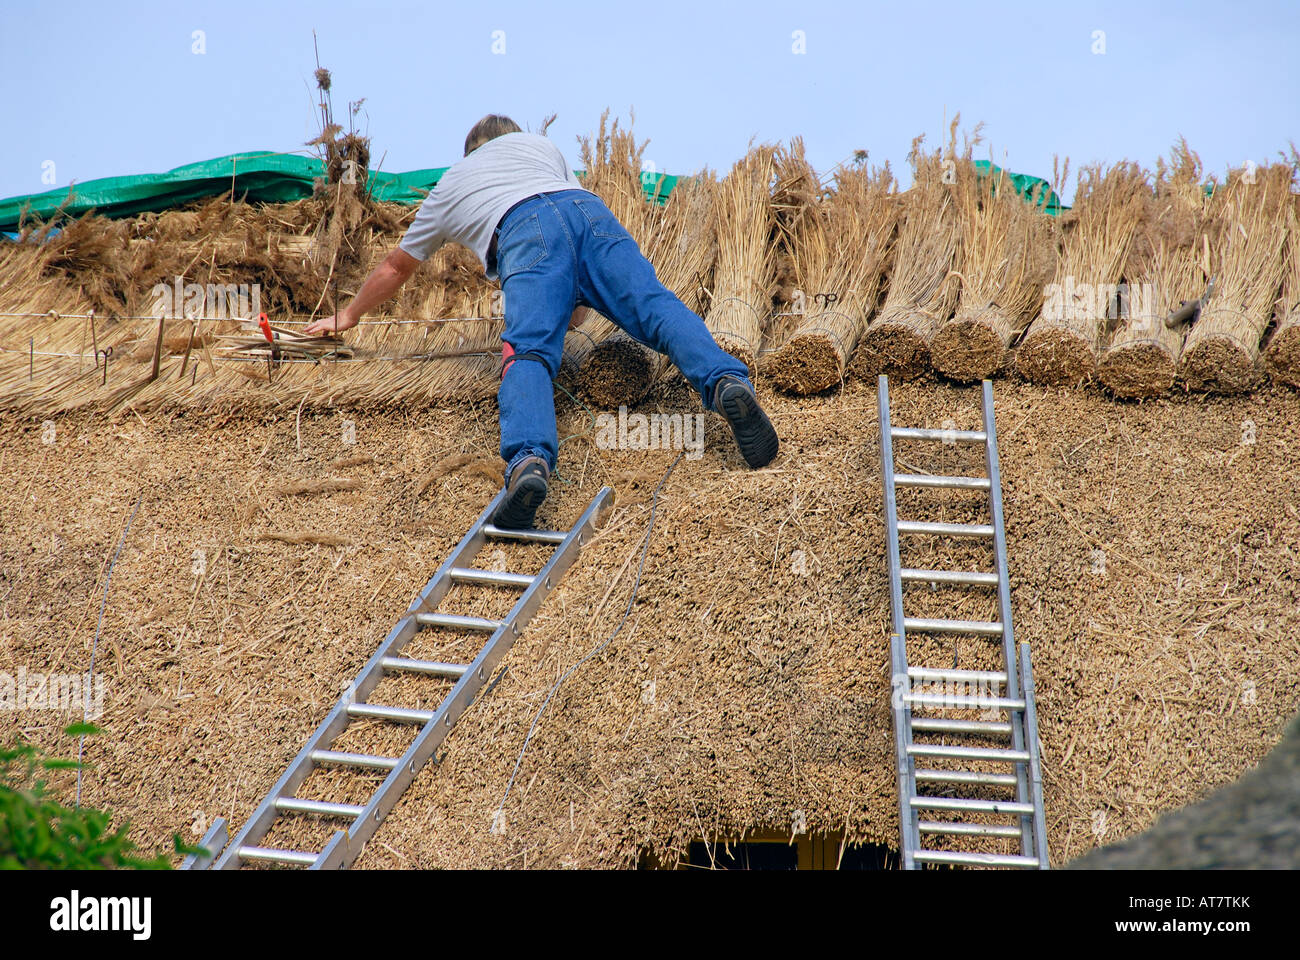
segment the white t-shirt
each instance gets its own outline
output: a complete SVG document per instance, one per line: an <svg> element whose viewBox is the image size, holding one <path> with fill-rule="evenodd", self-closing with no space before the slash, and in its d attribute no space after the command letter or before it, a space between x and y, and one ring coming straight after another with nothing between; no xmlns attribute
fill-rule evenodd
<svg viewBox="0 0 1300 960"><path fill-rule="evenodd" d="M545 136L526 133L511 133L490 140L448 169L422 204L415 219L401 241L400 249L422 262L448 241L458 242L473 251L488 270L487 257L493 234L502 217L515 203L537 194L582 188L559 149ZM489 277L496 278L495 270L489 270Z"/></svg>

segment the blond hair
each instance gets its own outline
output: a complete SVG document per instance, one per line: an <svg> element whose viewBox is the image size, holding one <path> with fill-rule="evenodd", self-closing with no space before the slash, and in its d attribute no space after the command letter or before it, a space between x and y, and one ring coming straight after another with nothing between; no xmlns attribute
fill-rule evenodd
<svg viewBox="0 0 1300 960"><path fill-rule="evenodd" d="M473 126L466 139L463 152L466 156L471 152L488 141L507 134L522 132L521 128L508 116L491 114L484 117Z"/></svg>

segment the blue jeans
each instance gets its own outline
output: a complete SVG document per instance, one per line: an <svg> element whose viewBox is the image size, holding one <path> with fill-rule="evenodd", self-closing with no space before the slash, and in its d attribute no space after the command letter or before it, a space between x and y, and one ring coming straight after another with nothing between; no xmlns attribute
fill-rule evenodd
<svg viewBox="0 0 1300 960"><path fill-rule="evenodd" d="M556 464L558 442L552 382L559 371L567 324L576 305L589 306L615 323L636 340L669 357L711 409L714 385L722 376L733 375L748 383L748 368L719 347L700 318L657 280L653 269L633 239L598 196L575 189L537 195L512 208L497 229L497 267L505 300L505 340L517 355L508 365L498 390L502 457L506 462L507 482L515 466L527 456L542 457L553 471Z"/></svg>

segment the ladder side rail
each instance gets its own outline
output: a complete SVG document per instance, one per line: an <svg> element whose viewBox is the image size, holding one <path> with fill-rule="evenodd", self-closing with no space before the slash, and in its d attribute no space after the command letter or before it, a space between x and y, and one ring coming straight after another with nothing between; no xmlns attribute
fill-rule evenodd
<svg viewBox="0 0 1300 960"><path fill-rule="evenodd" d="M284 772L267 793L242 828L213 865L213 869L237 869L243 864L238 854L239 847L255 845L254 841L265 835L279 814L276 804L278 798L291 795L307 778L315 767L310 754L319 749L326 749L349 724L347 709L353 703L364 699L383 677L382 658L401 648L417 632L414 618L408 615L399 620L356 678L342 694L328 715L315 730Z"/></svg>
<svg viewBox="0 0 1300 960"><path fill-rule="evenodd" d="M238 869L243 863L237 851L265 835L278 815L276 800L295 791L315 768L310 756L315 750L327 748L351 722L346 709L355 702L363 702L384 676L383 659L399 652L418 630L413 614L431 597L436 596L435 604L446 592L450 582L448 572L464 557L468 560L483 540L482 528L504 496L504 489L489 504L394 627L339 698L334 707L260 803L244 826L213 865L213 869Z"/></svg>
<svg viewBox="0 0 1300 960"><path fill-rule="evenodd" d="M497 663L511 647L525 625L561 576L574 561L612 501L612 488L603 487L579 520L505 618L405 752L400 762L387 776L348 830L344 839L332 850L323 851L313 869L328 867L347 867L359 856L361 849L399 800L414 778L441 745L453 725L467 709Z"/></svg>
<svg viewBox="0 0 1300 960"><path fill-rule="evenodd" d="M1031 802L1035 810L1033 837L1033 855L1038 859L1040 869L1049 869L1039 749L1035 692L1029 643L1021 642L1020 647L1020 668L1022 672L1022 690L1026 705L1024 713L1026 744L1030 757L1030 778Z"/></svg>
<svg viewBox="0 0 1300 960"><path fill-rule="evenodd" d="M440 566L433 576L409 606L407 613L412 614L434 610L444 597L452 585L451 570L456 567L468 566L485 541L484 529L506 494L504 487L491 501L471 526L465 535Z"/></svg>
<svg viewBox="0 0 1300 960"><path fill-rule="evenodd" d="M887 538L887 559L892 615L890 695L894 718L896 758L899 798L900 853L903 860L903 869L917 869L913 853L920 845L915 813L909 800L915 793L914 764L906 749L911 742L910 709L896 685L909 683L906 652L900 557L898 537L891 422L887 375L878 377L878 417L880 429L881 476L884 499Z"/></svg>
<svg viewBox="0 0 1300 960"><path fill-rule="evenodd" d="M986 469L990 481L989 500L994 529L994 545L998 578L997 588L999 616L1003 626L1002 641L1005 672L1007 676L1007 698L1016 699L1020 693L1010 595L999 459L997 444L992 382L985 379L982 384L982 411L984 424ZM1021 838L1022 856L1032 856L1034 848L1034 817L1021 817ZM1014 713L1012 717L1012 750L1025 750L1024 713ZM1019 802L1030 803L1029 785L1024 764L1016 764L1016 795Z"/></svg>
<svg viewBox="0 0 1300 960"><path fill-rule="evenodd" d="M225 847L229 838L228 823L223 817L217 817L213 822L198 845L207 850L207 854L190 854L185 857L178 869L183 870L205 870L210 868L215 858Z"/></svg>

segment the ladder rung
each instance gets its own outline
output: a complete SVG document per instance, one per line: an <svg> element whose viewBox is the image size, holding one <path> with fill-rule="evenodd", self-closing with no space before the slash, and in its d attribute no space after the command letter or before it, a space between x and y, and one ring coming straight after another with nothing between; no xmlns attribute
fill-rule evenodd
<svg viewBox="0 0 1300 960"><path fill-rule="evenodd" d="M1021 837L1021 827L1008 824L983 824L933 821L918 821L918 832L925 834L935 834L967 836Z"/></svg>
<svg viewBox="0 0 1300 960"><path fill-rule="evenodd" d="M436 613L417 613L415 619L420 626L473 630L488 632L494 632L503 625L501 621L479 617Z"/></svg>
<svg viewBox="0 0 1300 960"><path fill-rule="evenodd" d="M327 802L298 798L280 797L275 800L276 809L283 811L315 814L325 816L341 817L354 819L363 813L364 807L352 804Z"/></svg>
<svg viewBox="0 0 1300 960"><path fill-rule="evenodd" d="M559 531L528 529L503 529L487 523L483 528L485 535L491 538L557 544L562 543L569 534L565 531Z"/></svg>
<svg viewBox="0 0 1300 960"><path fill-rule="evenodd" d="M912 716L911 727L914 732L950 733L995 737L1008 736L1012 733L1011 723L1000 721L976 721L960 719L921 717Z"/></svg>
<svg viewBox="0 0 1300 960"><path fill-rule="evenodd" d="M971 477L919 474L895 474L894 481L896 486L980 490L989 490L991 485L988 477Z"/></svg>
<svg viewBox="0 0 1300 960"><path fill-rule="evenodd" d="M910 679L967 682L987 682L1004 683L1008 680L1006 673L1001 671L989 671L946 669L936 669L920 667L909 667L906 674Z"/></svg>
<svg viewBox="0 0 1300 960"><path fill-rule="evenodd" d="M468 670L467 665L404 658L400 657L384 657L381 662L384 670L411 672L454 679L460 679Z"/></svg>
<svg viewBox="0 0 1300 960"><path fill-rule="evenodd" d="M920 769L916 769L915 774L916 781L934 783L953 783L998 786L1017 786L1017 777L1013 774L1000 774L971 771Z"/></svg>
<svg viewBox="0 0 1300 960"><path fill-rule="evenodd" d="M902 701L914 707L924 707L954 709L998 710L1021 711L1025 710L1025 700L996 697L956 696L941 694L903 694Z"/></svg>
<svg viewBox="0 0 1300 960"><path fill-rule="evenodd" d="M391 706L355 703L347 707L348 716L390 720L396 722L425 724L435 716L432 711L420 710Z"/></svg>
<svg viewBox="0 0 1300 960"><path fill-rule="evenodd" d="M493 585L519 587L527 588L535 580L534 576L523 574L457 567L453 567L449 572L450 578L454 581L484 585Z"/></svg>
<svg viewBox="0 0 1300 960"><path fill-rule="evenodd" d="M957 571L903 568L900 572L900 579L905 582L938 583L961 585L973 585L998 586L998 574L975 571Z"/></svg>
<svg viewBox="0 0 1300 960"><path fill-rule="evenodd" d="M903 534L937 535L942 536L980 538L992 538L995 532L993 524L970 524L939 522L911 521L898 521L896 525L898 533Z"/></svg>
<svg viewBox="0 0 1300 960"><path fill-rule="evenodd" d="M1015 801L984 800L950 797L913 796L909 802L912 809L926 809L981 813L1006 814L1033 814L1034 810L1033 804Z"/></svg>
<svg viewBox="0 0 1300 960"><path fill-rule="evenodd" d="M951 633L999 636L1003 635L1003 624L999 621L971 621L946 619L904 618L904 630L909 631L936 633Z"/></svg>
<svg viewBox="0 0 1300 960"><path fill-rule="evenodd" d="M318 854L305 851L259 847L255 846L241 846L238 851L239 858L250 860L270 861L303 865L313 865L318 858Z"/></svg>
<svg viewBox="0 0 1300 960"><path fill-rule="evenodd" d="M929 440L947 442L984 443L986 439L985 431L975 431L948 429L915 428L891 427L890 433L892 438Z"/></svg>
<svg viewBox="0 0 1300 960"><path fill-rule="evenodd" d="M965 865L1037 868L1040 864L1037 858L1028 856L941 850L917 850L913 857L920 862Z"/></svg>
<svg viewBox="0 0 1300 960"><path fill-rule="evenodd" d="M909 744L906 749L907 755L914 757L937 757L972 760L985 760L1003 762L1027 762L1029 758L1028 751L1005 748L972 747L956 745L922 744Z"/></svg>
<svg viewBox="0 0 1300 960"><path fill-rule="evenodd" d="M311 753L311 759L318 764L322 764L359 767L384 770L393 770L401 763L400 759L375 755L329 750L316 750Z"/></svg>

